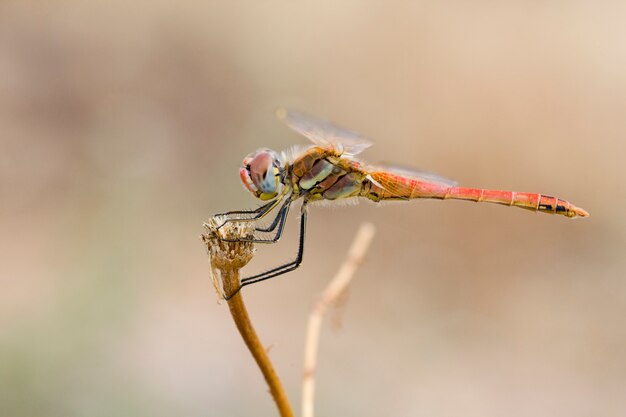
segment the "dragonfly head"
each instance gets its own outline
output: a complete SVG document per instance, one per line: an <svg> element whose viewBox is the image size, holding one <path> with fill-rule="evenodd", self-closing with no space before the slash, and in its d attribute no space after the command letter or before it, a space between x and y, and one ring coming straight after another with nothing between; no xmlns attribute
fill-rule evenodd
<svg viewBox="0 0 626 417"><path fill-rule="evenodd" d="M284 170L280 155L274 151L267 149L261 149L248 155L243 161L243 166L240 170L240 177L245 187L258 198L262 200L270 200L277 196L282 190L283 186L281 179L283 175Z"/></svg>

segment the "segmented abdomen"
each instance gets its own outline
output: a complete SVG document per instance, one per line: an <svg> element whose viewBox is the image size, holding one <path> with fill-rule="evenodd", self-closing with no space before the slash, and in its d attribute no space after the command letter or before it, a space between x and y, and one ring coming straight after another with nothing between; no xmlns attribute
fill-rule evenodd
<svg viewBox="0 0 626 417"><path fill-rule="evenodd" d="M530 210L562 215L569 217L585 217L589 215L586 211L566 201L555 197L534 193L492 190L475 188L451 187L446 185L402 176L386 172L374 172L370 174L373 181L363 196L375 201L394 199L432 198L441 199L454 199L493 203L518 207Z"/></svg>

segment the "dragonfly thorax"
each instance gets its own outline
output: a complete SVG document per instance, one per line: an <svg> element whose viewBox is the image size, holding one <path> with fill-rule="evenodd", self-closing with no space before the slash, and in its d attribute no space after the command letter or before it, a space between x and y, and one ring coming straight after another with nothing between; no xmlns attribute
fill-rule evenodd
<svg viewBox="0 0 626 417"><path fill-rule="evenodd" d="M281 181L282 174L284 170L283 166L282 159L278 153L269 149L261 149L246 156L243 161L243 166L240 170L240 176L244 185L253 195L262 200L270 200L276 197L282 191L283 185Z"/></svg>

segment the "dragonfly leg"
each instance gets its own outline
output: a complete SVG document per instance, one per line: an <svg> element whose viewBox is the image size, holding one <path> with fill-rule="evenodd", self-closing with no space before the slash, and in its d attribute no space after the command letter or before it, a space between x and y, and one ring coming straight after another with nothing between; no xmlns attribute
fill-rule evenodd
<svg viewBox="0 0 626 417"><path fill-rule="evenodd" d="M275 208L281 202L282 198L278 198L254 210L247 211L243 210L239 211L233 211L221 214L214 215L214 217L225 216L231 216L235 214L242 214L253 215L250 217L229 217L225 219L221 225L217 227L218 230L226 224L232 222L245 222L254 221L258 220L262 218Z"/></svg>
<svg viewBox="0 0 626 417"><path fill-rule="evenodd" d="M218 213L213 216L215 217L226 217L238 214L257 214L261 212L271 206L274 202L275 201L271 201L253 210L241 210L231 211L223 213Z"/></svg>
<svg viewBox="0 0 626 417"><path fill-rule="evenodd" d="M292 201L288 198L281 207L277 216L275 217L270 226L263 228L255 228L256 231L263 232L271 232L275 230L278 225L279 229L283 226L284 220L287 215Z"/></svg>
<svg viewBox="0 0 626 417"><path fill-rule="evenodd" d="M284 228L287 216L289 211L291 200L287 199L274 219L271 225L265 228L256 228L255 231L264 232L272 232L275 230L277 230L273 237L264 239L259 239L255 238L249 239L222 239L223 241L228 242L241 242L264 243L275 243L281 238Z"/></svg>
<svg viewBox="0 0 626 417"><path fill-rule="evenodd" d="M240 287L233 293L226 298L227 301L231 298L245 286L266 280L292 271L298 268L302 262L306 229L307 214L306 207L306 201L302 205L300 220L300 231L298 252L295 260L280 266L256 275L242 279Z"/></svg>

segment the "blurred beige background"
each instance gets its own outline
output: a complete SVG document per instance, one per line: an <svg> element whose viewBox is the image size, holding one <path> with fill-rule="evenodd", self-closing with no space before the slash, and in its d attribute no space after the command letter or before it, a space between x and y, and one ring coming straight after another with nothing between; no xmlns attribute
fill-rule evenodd
<svg viewBox="0 0 626 417"><path fill-rule="evenodd" d="M296 273L245 289L249 310L297 409L299 404L304 328L309 307L340 264L359 223L370 219L379 231L341 312L341 330L325 329L320 354L317 406L319 416L622 416L626 409L626 140L626 2L547 1L471 2L277 1L262 2L68 1L52 2L3 1L0 8L0 416L273 416L276 412L257 368L236 332L225 305L218 305L209 281L206 255L198 238L204 220L217 211L254 207L256 203L239 183L237 171L243 156L261 146L284 149L304 141L275 121L273 108L284 105L332 119L377 141L363 156L367 161L388 161L438 172L465 185L555 194L589 210L591 218L576 221L496 206L456 202L422 201L376 207L370 203L348 208L312 208L304 265ZM274 247L262 247L246 272L257 272L291 258L296 250L295 216L283 241Z"/></svg>

